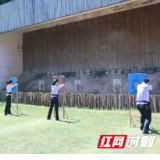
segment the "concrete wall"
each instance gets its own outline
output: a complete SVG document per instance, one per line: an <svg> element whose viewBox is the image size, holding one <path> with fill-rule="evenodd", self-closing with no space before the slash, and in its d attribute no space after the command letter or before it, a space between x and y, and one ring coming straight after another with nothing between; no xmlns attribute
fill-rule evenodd
<svg viewBox="0 0 160 160"><path fill-rule="evenodd" d="M70 15L76 14L82 12L87 11L98 8L126 1L128 0L14 0L12 1L2 5L0 5L0 33L1 33L21 28L35 24L47 21L58 18L64 17Z"/></svg>
<svg viewBox="0 0 160 160"><path fill-rule="evenodd" d="M124 75L117 75L108 77L105 76L101 78L95 77L97 78L87 77L81 77L82 89L82 93L94 93L98 91L99 94L113 94L113 80L116 79L121 79L122 81L122 94L127 94L128 92L128 76ZM45 80L45 90L40 92L50 93L51 91L51 84L53 80L53 77L43 78L40 79L36 78L23 77L19 77L19 83L20 81L19 87L19 91L24 92L39 92L39 80ZM153 85L154 90L150 91L150 94L160 94L160 79L159 81L160 74L158 73L154 74L147 74L147 76L150 80L150 84ZM76 93L74 87L74 80L78 78L74 77L68 77L70 78L65 78L65 92L68 93Z"/></svg>
<svg viewBox="0 0 160 160"><path fill-rule="evenodd" d="M20 75L22 73L23 69L23 51L21 48L21 51L17 49L18 45L21 43L22 46L23 38L23 34L20 32L9 32L11 33L0 34L0 90L5 87L5 82L11 77L16 77ZM19 51L21 52L18 52Z"/></svg>

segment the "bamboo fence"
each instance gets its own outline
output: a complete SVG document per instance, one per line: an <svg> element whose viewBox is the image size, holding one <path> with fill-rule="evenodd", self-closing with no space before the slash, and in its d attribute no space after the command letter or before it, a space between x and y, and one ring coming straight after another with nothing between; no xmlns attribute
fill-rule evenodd
<svg viewBox="0 0 160 160"><path fill-rule="evenodd" d="M115 110L119 110L123 109L128 110L129 102L129 95L127 94L95 94L77 93L65 93L64 98L64 100L65 106L72 107L86 108L103 110L104 109L110 110L114 109ZM38 92L34 93L30 92L31 93L23 92L18 92L18 102L24 104L42 106L48 106L50 105L50 101L51 93L44 93ZM160 112L160 95L150 95L150 99L151 107L152 112L156 113ZM132 94L130 96L130 107L136 109L136 95ZM4 91L0 91L0 101L4 102L6 99L6 92ZM59 106L63 106L63 93L59 93ZM16 92L12 92L12 103L16 103L16 100L17 96Z"/></svg>

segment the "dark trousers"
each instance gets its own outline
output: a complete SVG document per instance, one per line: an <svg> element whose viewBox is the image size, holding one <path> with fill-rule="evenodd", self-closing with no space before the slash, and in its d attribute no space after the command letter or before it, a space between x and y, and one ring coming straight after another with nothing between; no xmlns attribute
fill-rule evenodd
<svg viewBox="0 0 160 160"><path fill-rule="evenodd" d="M11 114L10 110L11 104L11 96L7 96L6 99L5 113L5 115L10 114Z"/></svg>
<svg viewBox="0 0 160 160"><path fill-rule="evenodd" d="M138 103L137 108L141 114L140 121L140 128L143 129L143 132L148 132L149 130L149 126L151 122L151 112L150 105L148 104L139 104Z"/></svg>
<svg viewBox="0 0 160 160"><path fill-rule="evenodd" d="M56 118L57 121L59 119L58 110L58 97L53 97L51 98L50 107L48 112L48 116L47 119L50 119L51 117L52 112L54 104L55 104Z"/></svg>

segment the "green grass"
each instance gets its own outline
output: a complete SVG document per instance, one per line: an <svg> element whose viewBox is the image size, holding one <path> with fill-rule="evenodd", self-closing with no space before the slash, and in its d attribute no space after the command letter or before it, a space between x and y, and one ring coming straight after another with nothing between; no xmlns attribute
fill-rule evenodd
<svg viewBox="0 0 160 160"><path fill-rule="evenodd" d="M154 135L156 136L153 148L125 148L124 150L102 149L97 149L97 146L100 135L117 135L140 136L144 136L138 127L139 123L139 119L133 119L137 126L127 129L129 115L128 111L123 110L121 111L109 111L93 110L78 108L70 108L66 107L66 111L70 119L61 119L61 121L55 121L53 117L51 121L48 121L46 119L49 107L38 106L24 105L19 105L24 114L20 114L12 116L4 116L4 111L5 103L0 103L0 154L68 154L106 154L113 153L113 151L120 151L119 153L137 153L135 150L138 150L139 153L160 153L160 127L159 123L160 119L160 114L153 114L152 119L152 128L151 130L153 134L148 136ZM135 110L131 112L135 115L139 115L138 111ZM60 116L63 110L60 110Z"/></svg>

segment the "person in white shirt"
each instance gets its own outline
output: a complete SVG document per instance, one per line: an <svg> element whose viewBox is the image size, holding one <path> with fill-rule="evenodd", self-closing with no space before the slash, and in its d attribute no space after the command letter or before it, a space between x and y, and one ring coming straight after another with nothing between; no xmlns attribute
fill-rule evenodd
<svg viewBox="0 0 160 160"><path fill-rule="evenodd" d="M54 104L55 104L56 118L54 119L59 121L58 108L58 90L62 88L63 86L64 88L64 84L60 85L58 85L58 79L55 79L53 83L52 84L51 94L51 98L50 107L48 113L47 120L50 120L51 118L51 116Z"/></svg>
<svg viewBox="0 0 160 160"><path fill-rule="evenodd" d="M149 126L151 122L151 112L149 100L149 90L153 90L153 86L151 85L149 85L149 79L144 79L144 83L143 81L142 84L138 85L137 88L137 108L141 114L140 123L140 129L143 130L142 134L148 134L149 132Z"/></svg>
<svg viewBox="0 0 160 160"><path fill-rule="evenodd" d="M12 85L12 80L11 80L7 82L6 83L6 93L7 91L6 98L6 104L5 108L4 115L7 116L7 114L12 114L10 110L11 104L11 95L12 97L11 89L15 87L16 86L18 86L18 84L16 84Z"/></svg>

